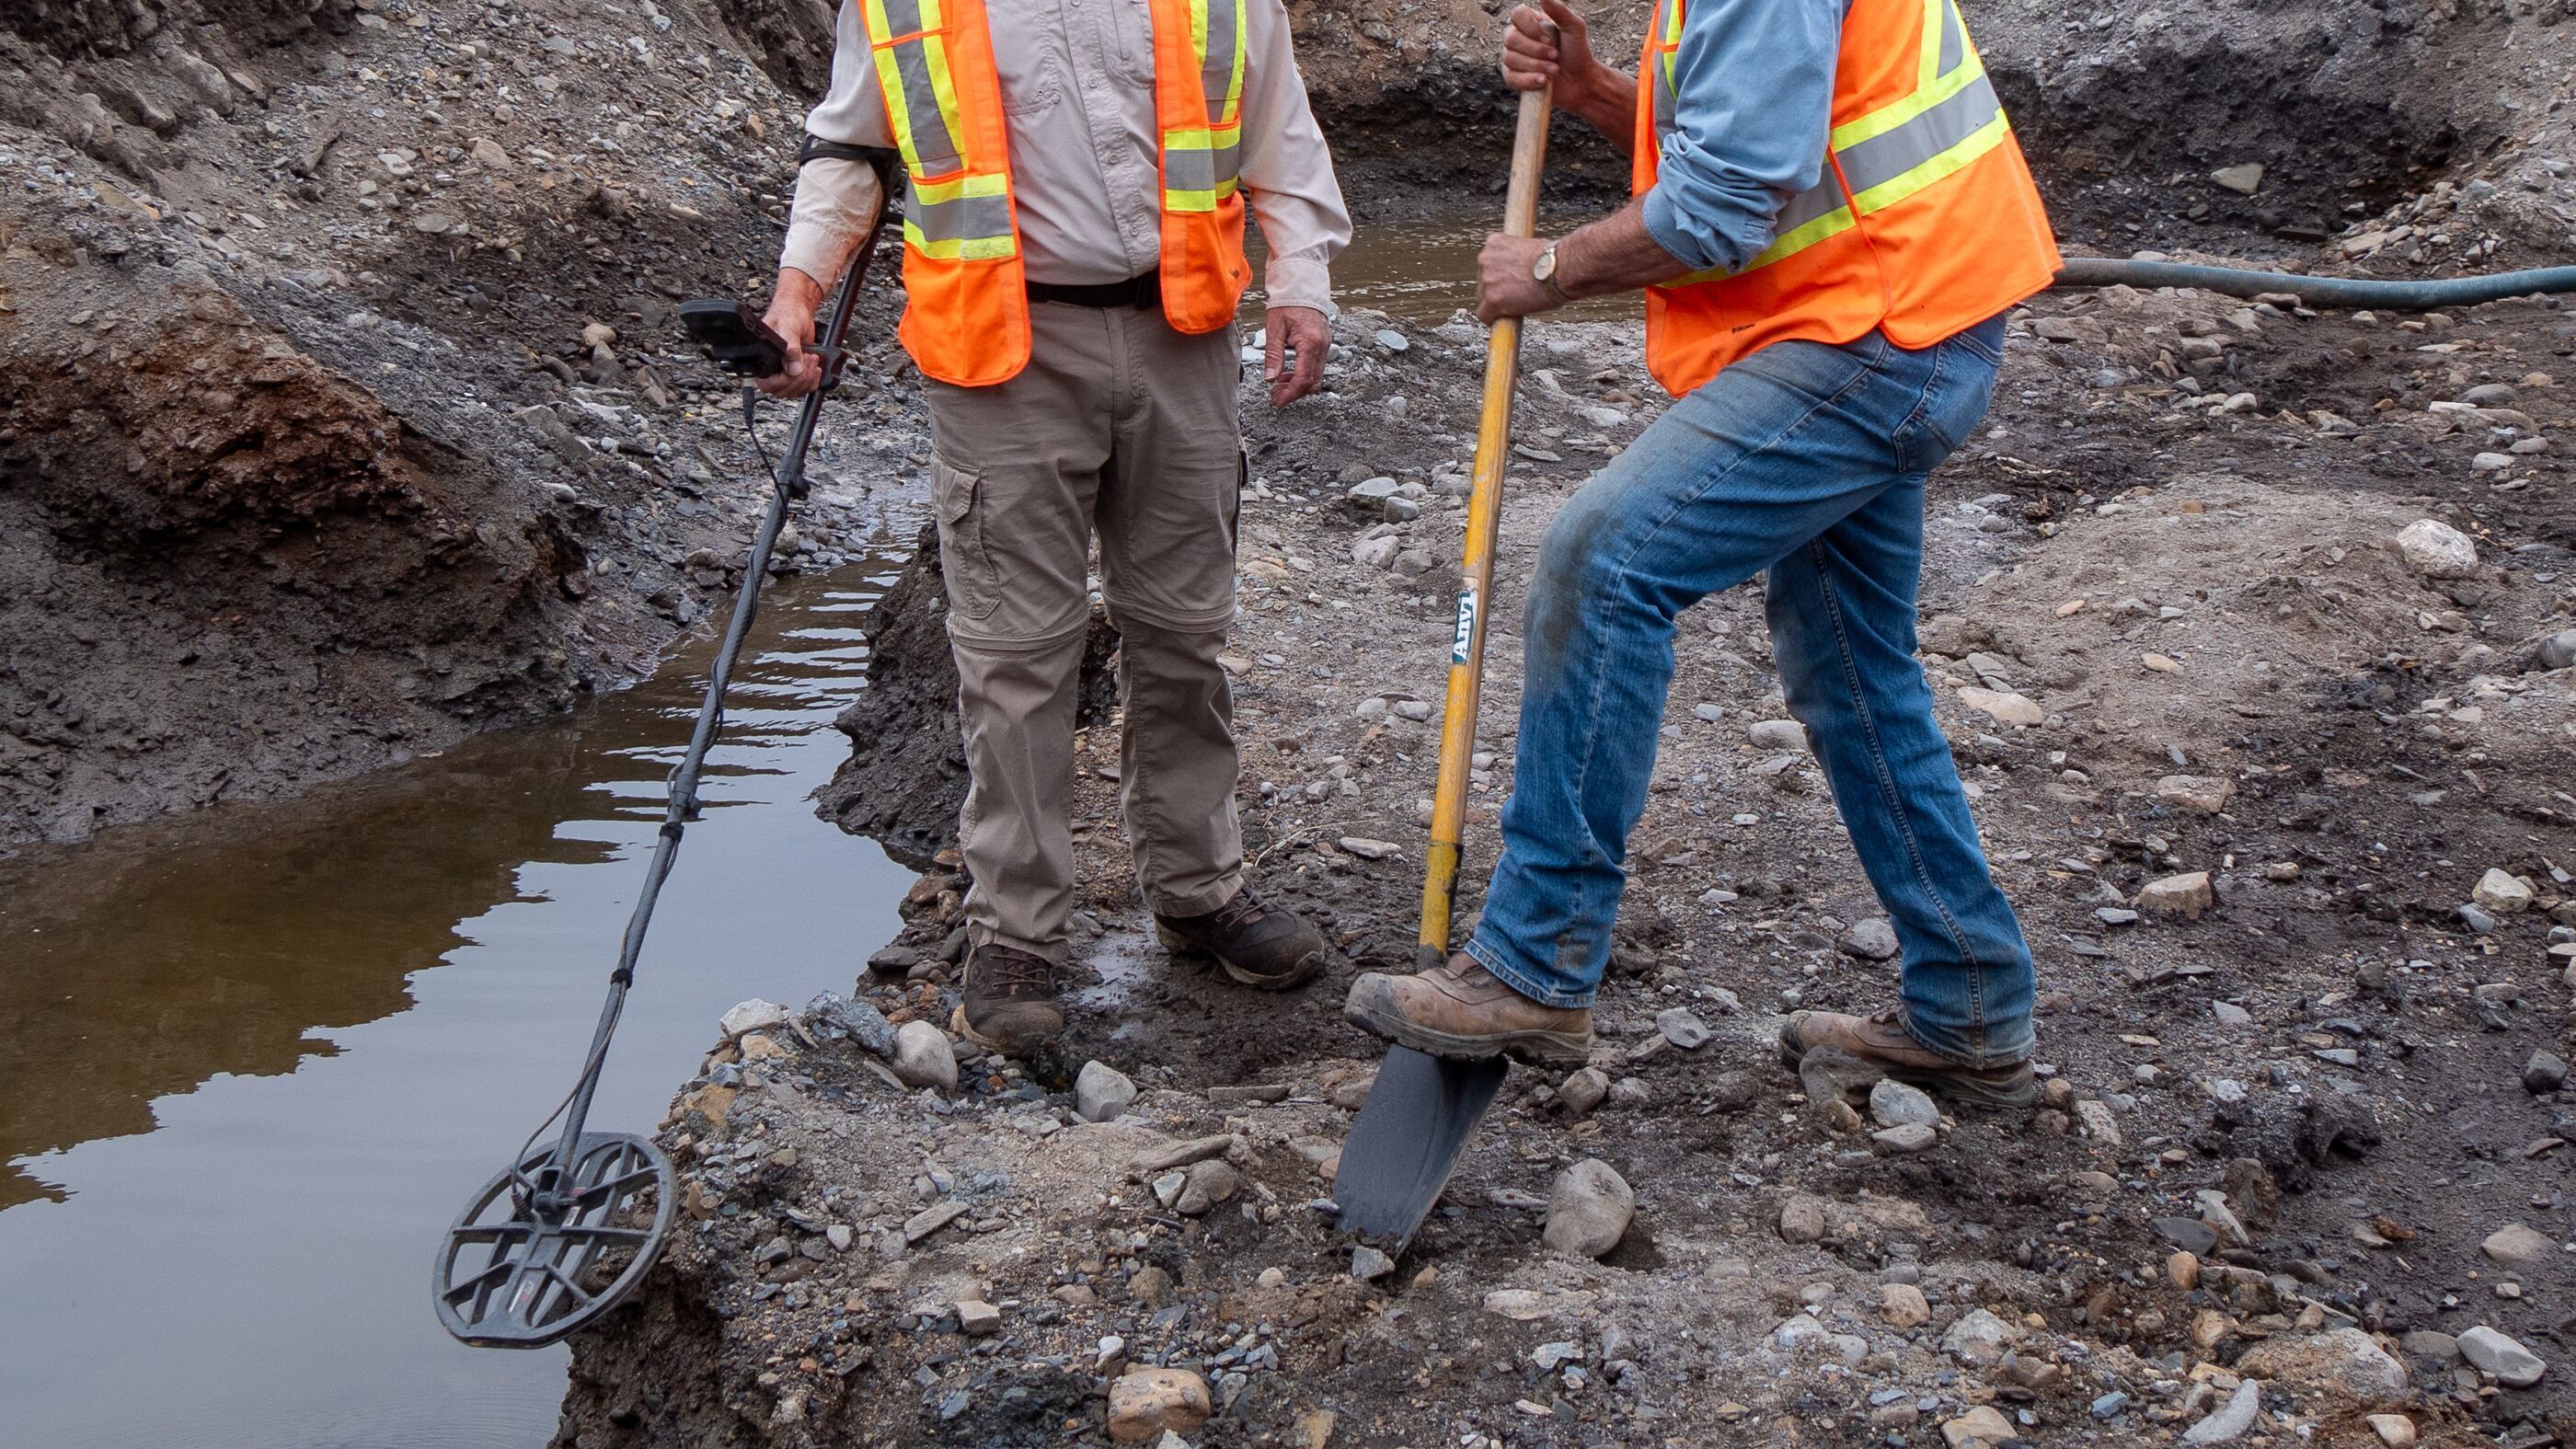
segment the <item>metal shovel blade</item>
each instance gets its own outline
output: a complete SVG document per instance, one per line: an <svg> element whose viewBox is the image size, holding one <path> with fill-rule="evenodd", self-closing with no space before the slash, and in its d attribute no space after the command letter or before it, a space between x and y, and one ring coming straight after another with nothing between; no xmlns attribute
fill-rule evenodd
<svg viewBox="0 0 2576 1449"><path fill-rule="evenodd" d="M1400 1045L1390 1048L1343 1148L1334 1183L1339 1229L1381 1244L1392 1254L1400 1254L1442 1193L1468 1139L1504 1080L1509 1065L1502 1057L1471 1061L1441 1059Z"/></svg>
<svg viewBox="0 0 2576 1449"><path fill-rule="evenodd" d="M658 1147L641 1137L621 1134L583 1134L568 1173L558 1174L553 1142L539 1148L476 1195L442 1242L434 1268L434 1294L440 1321L454 1337L474 1346L535 1348L555 1342L600 1317L631 1293L660 1254L671 1225L675 1198L672 1169Z"/></svg>

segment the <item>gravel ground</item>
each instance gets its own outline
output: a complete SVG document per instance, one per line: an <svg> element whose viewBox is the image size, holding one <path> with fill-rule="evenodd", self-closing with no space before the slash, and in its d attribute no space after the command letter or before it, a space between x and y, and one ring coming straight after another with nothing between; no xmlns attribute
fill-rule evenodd
<svg viewBox="0 0 2576 1449"><path fill-rule="evenodd" d="M2366 1414L2402 1414L2423 1438L2538 1443L2567 1422L2563 1363L2529 1386L2474 1327L2560 1360L2576 1273L2566 1252L2564 1067L2576 809L2563 767L2576 736L2576 565L2562 458L2513 446L2569 428L2569 313L2532 302L2404 321L2176 293L2053 296L2018 318L1991 428L1935 480L1922 646L1996 866L2040 954L2047 1106L2026 1116L1926 1122L1903 1094L1787 1073L1769 1043L1786 1011L1882 1005L1893 986L1869 894L1776 688L1751 587L1690 611L1592 1068L1569 1079L1516 1070L1427 1229L1400 1264L1355 1257L1315 1208L1378 1052L1336 1012L1350 975L1409 957L1480 347L1477 331L1346 316L1331 396L1256 425L1236 668L1248 841L1264 887L1324 921L1340 957L1326 981L1291 999L1243 994L1155 949L1126 877L1109 729L1085 736L1081 990L1061 1056L1026 1064L965 1060L954 1085L807 1025L719 1049L669 1125L695 1220L646 1299L578 1350L564 1444L1091 1442L1128 1433L1149 1368L1197 1376L1215 1413L1162 1419L1193 1444L1932 1442L2011 1432L2035 1442L2163 1442L2211 1416L2252 1438L2379 1442ZM1516 582L1569 489L1652 416L1632 327L1534 328L1499 573ZM941 1055L960 881L934 864L911 901L912 926L853 987ZM938 696L935 589L915 586L879 624L881 685L843 724L854 736ZM1518 688L1516 614L1496 620L1469 855L1489 864ZM955 773L917 746L855 762L824 808L912 792L928 858ZM1601 1207L1551 1199L1608 1167L1635 1199L1601 1254L1560 1248ZM1077 1078L1095 1060L1142 1090L1116 1122L1084 1121Z"/></svg>

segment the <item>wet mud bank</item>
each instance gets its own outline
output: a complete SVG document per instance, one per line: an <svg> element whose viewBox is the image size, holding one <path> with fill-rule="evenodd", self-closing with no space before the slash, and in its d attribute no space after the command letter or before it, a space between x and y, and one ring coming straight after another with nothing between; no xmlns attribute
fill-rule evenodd
<svg viewBox="0 0 2576 1449"><path fill-rule="evenodd" d="M1084 880L1071 1025L1059 1054L1018 1064L920 1038L954 1008L959 877L936 869L908 898L906 929L852 987L916 1042L880 1056L836 1013L719 1046L666 1125L692 1221L647 1296L576 1350L563 1445L1132 1442L1263 1444L2077 1441L2164 1443L2206 1419L2279 1440L2380 1443L2367 1415L2401 1415L2424 1442L2534 1442L2575 1430L2563 1325L2572 1294L2563 1074L2576 943L2576 809L2562 766L2576 739L2576 548L2561 435L2576 424L2576 313L2533 301L2410 319L2121 289L2050 297L2017 314L1991 426L1934 480L1920 649L1995 864L2040 958L2046 1105L2025 1117L1908 1119L1902 1094L1777 1066L1771 1037L1795 1008L1875 1009L1893 992L1871 898L1778 692L1752 587L1690 613L1589 1069L1512 1075L1425 1233L1397 1265L1354 1252L1316 1209L1379 1050L1337 1018L1350 976L1408 959L1482 346L1477 328L1345 316L1328 396L1280 416L1254 402L1235 672L1248 854L1265 889L1325 925L1336 963L1308 992L1258 999L1161 952L1126 874L1109 718L1084 735L1075 809ZM1510 779L1520 585L1555 508L1657 411L1629 325L1541 322L1531 334L1470 831L1469 912ZM1599 1254L1550 1247L1549 1225L1609 1210L1565 1195L1606 1163L1634 1194L1634 1215ZM855 739L938 711L940 687L874 690L842 719ZM942 785L871 756L870 799ZM877 631L912 629L925 680L938 642L921 605Z"/></svg>

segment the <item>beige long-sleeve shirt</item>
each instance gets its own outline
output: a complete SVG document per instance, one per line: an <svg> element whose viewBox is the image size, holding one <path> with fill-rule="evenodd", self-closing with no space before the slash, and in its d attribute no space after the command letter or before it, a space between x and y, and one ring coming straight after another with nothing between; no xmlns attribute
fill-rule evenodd
<svg viewBox="0 0 2576 1449"><path fill-rule="evenodd" d="M1156 269L1160 227L1152 33L1148 0L985 0L1004 109L1026 275L1033 281L1067 286L1116 282ZM1350 240L1351 223L1295 63L1282 0L1247 0L1240 178L1269 250L1264 284L1269 306L1308 306L1331 313L1329 263ZM879 195L873 172L858 162L818 159L802 167L781 262L829 285L872 219ZM856 0L841 0L830 94L807 116L807 130L823 139L855 145L894 145Z"/></svg>

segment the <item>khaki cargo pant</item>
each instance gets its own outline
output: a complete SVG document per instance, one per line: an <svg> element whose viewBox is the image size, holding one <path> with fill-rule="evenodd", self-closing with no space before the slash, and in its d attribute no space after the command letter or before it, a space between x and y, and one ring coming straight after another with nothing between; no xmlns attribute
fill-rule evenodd
<svg viewBox="0 0 2576 1449"><path fill-rule="evenodd" d="M1233 797L1238 773L1229 685L1217 658L1233 616L1235 531L1243 462L1238 412L1239 344L1233 329L1194 338L1174 331L1156 310L1032 303L1033 357L1021 375L989 388L925 383L936 452L932 476L970 782L961 818L961 849L973 882L966 904L970 942L1004 944L1062 961L1075 881L1069 814L1078 675L1089 620L1088 551L1096 529L1105 606L1121 634L1121 799L1136 877L1151 909L1166 915L1197 915L1220 908L1241 885L1241 844Z"/></svg>

